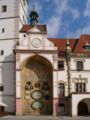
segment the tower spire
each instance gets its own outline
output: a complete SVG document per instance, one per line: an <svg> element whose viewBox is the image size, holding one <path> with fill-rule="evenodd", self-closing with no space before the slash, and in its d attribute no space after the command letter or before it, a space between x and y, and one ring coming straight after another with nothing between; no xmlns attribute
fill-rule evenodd
<svg viewBox="0 0 90 120"><path fill-rule="evenodd" d="M35 5L33 3L33 8L30 14L30 22L32 26L36 26L38 22L38 17L39 17L37 12L35 10Z"/></svg>

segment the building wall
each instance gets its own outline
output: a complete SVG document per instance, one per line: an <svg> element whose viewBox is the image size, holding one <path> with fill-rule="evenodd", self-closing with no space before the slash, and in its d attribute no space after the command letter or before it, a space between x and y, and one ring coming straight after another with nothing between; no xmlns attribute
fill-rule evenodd
<svg viewBox="0 0 90 120"><path fill-rule="evenodd" d="M19 31L21 28L23 24L27 22L27 16L23 22L23 17L21 16L25 16L28 14L27 9L27 2L25 6L24 7L22 0L0 0L0 53L2 49L4 53L3 55L0 55L0 70L1 68L0 77L3 79L0 79L0 85L3 85L4 87L4 91L2 92L0 92L0 102L7 104L7 108L6 106L5 111L12 112L12 113L15 112L15 55L13 51L16 45L18 40L19 40ZM2 12L2 6L7 6L7 10L6 12ZM4 27L4 32L2 32L2 31Z"/></svg>
<svg viewBox="0 0 90 120"><path fill-rule="evenodd" d="M78 58L73 58L71 61L71 77L72 85L71 83L72 89L71 93L72 92L75 92L75 80L77 80L77 78L81 77L84 81L86 78L86 92L90 92L90 86L89 88L90 82L90 68L89 61L90 63L90 58L80 58L76 57ZM77 71L77 70L76 66L77 68L76 63L78 60L84 61L83 62L83 67L84 65L83 71Z"/></svg>

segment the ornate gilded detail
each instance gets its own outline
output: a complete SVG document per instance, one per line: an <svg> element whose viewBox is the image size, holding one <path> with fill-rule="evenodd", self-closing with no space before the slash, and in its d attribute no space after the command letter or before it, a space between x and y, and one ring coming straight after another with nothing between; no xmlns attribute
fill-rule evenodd
<svg viewBox="0 0 90 120"><path fill-rule="evenodd" d="M32 109L36 110L40 110L43 109L44 105L41 101L34 101L34 103L33 101L31 105Z"/></svg>
<svg viewBox="0 0 90 120"><path fill-rule="evenodd" d="M31 97L35 100L39 100L43 98L43 94L42 91L38 90L36 90L32 92Z"/></svg>
<svg viewBox="0 0 90 120"><path fill-rule="evenodd" d="M47 60L45 63L45 61L38 57L35 57L33 60L31 57L31 59L27 61L26 65L22 68L22 110L24 114L35 114L33 113L39 114L37 113L42 114L40 113L44 114L52 113L52 96L53 98L52 89L52 70ZM47 112L47 108L49 108L48 111L48 113Z"/></svg>

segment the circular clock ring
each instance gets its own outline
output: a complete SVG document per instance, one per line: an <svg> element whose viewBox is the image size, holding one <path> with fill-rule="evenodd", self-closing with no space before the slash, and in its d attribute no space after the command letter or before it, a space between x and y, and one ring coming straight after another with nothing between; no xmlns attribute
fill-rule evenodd
<svg viewBox="0 0 90 120"><path fill-rule="evenodd" d="M39 100L43 98L43 94L40 90L36 90L32 92L31 97L35 100Z"/></svg>
<svg viewBox="0 0 90 120"><path fill-rule="evenodd" d="M34 101L34 103L33 101L31 105L32 109L36 110L40 110L43 109L44 105L41 101Z"/></svg>
<svg viewBox="0 0 90 120"><path fill-rule="evenodd" d="M35 37L32 41L32 46L35 48L39 48L41 44L41 43L40 39L36 38Z"/></svg>

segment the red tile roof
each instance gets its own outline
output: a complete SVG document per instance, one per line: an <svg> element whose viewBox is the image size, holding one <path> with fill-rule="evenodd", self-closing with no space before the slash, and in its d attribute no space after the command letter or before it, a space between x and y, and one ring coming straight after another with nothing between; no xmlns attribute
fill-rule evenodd
<svg viewBox="0 0 90 120"><path fill-rule="evenodd" d="M82 35L81 34L80 39L69 39L70 41L70 46L73 53L80 53L85 54L89 53L90 55L90 50L86 50L82 47L86 44L87 41L90 45L90 35ZM61 52L65 52L66 48L66 43L67 39L51 38L48 38L49 40L55 44L55 46L57 46L59 51Z"/></svg>
<svg viewBox="0 0 90 120"><path fill-rule="evenodd" d="M30 25L24 25L20 31L21 32L27 32L33 27ZM37 25L37 28L42 32L47 32L46 27L46 25Z"/></svg>
<svg viewBox="0 0 90 120"><path fill-rule="evenodd" d="M74 50L75 53L90 53L90 50L86 50L82 47L86 44L87 41L90 45L90 35L81 35L79 41L78 41L76 46Z"/></svg>
<svg viewBox="0 0 90 120"><path fill-rule="evenodd" d="M54 46L57 46L59 50L59 51L64 52L65 52L66 48L66 45L67 39L62 39L54 38L50 38L48 39L56 45ZM78 39L69 39L70 41L70 46L73 52L73 49L77 40Z"/></svg>

